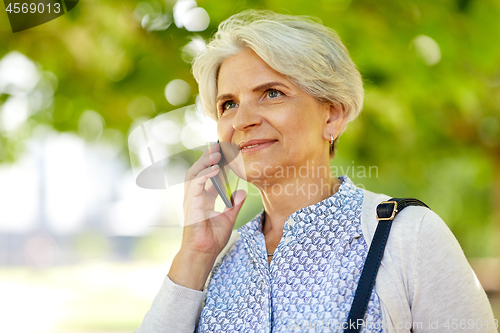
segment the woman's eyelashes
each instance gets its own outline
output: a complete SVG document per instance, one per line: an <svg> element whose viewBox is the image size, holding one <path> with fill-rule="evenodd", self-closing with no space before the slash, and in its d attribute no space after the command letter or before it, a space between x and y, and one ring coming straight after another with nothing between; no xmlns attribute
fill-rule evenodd
<svg viewBox="0 0 500 333"><path fill-rule="evenodd" d="M221 102L220 110L222 113L229 109L230 109L234 108L238 106L238 104L232 100L228 100L230 101L226 101L222 103Z"/></svg>
<svg viewBox="0 0 500 333"><path fill-rule="evenodd" d="M264 93L266 93L266 97L271 98L278 98L276 97L284 96L284 93L276 89L269 89Z"/></svg>

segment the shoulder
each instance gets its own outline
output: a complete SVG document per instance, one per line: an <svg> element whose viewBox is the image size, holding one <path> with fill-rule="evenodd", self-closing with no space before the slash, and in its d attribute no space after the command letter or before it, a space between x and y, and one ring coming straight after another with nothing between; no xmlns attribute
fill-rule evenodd
<svg viewBox="0 0 500 333"><path fill-rule="evenodd" d="M426 267L432 269L436 267L436 261L423 259L422 255L428 251L448 255L463 257L463 251L449 228L439 216L429 208L418 206L408 206L397 215L392 224L382 262L393 273L393 277L397 275L408 282L414 277L416 266L422 260L426 261ZM364 196L361 220L362 233L369 247L379 222L376 217L376 207L382 201L390 199L387 195L379 194L364 190Z"/></svg>
<svg viewBox="0 0 500 333"><path fill-rule="evenodd" d="M384 315L394 322L408 322L412 317L410 305L414 294L415 271L418 261L420 233L423 225L432 226L438 216L432 213L430 209L424 207L410 206L400 212L393 221L380 267L377 275L375 288L382 302ZM391 198L390 196L363 190L364 194L361 220L361 224L364 238L369 247L378 223L376 216L376 208L378 204ZM428 221L428 214L431 219Z"/></svg>
<svg viewBox="0 0 500 333"><path fill-rule="evenodd" d="M422 228L426 230L431 229L448 229L446 225L440 217L428 208L419 206L409 206L400 212L396 217L391 228L391 234L390 238L396 238L402 241L417 241ZM378 224L376 216L376 208L378 204L391 198L391 197L385 194L375 193L367 190L363 190L363 201L361 221L363 233L369 245Z"/></svg>
<svg viewBox="0 0 500 333"><path fill-rule="evenodd" d="M443 260L450 260L461 264L464 271L470 270L460 245L447 225L435 212L428 208L419 206L408 206L397 215L392 224L382 263L389 269L395 269L399 271L397 275L413 279L416 275L441 268ZM370 244L378 224L376 217L376 208L379 203L390 198L386 195L373 193L365 190L361 222L363 234L368 245Z"/></svg>
<svg viewBox="0 0 500 333"><path fill-rule="evenodd" d="M493 317L485 294L456 239L444 221L433 211L424 207L409 206L399 213L393 222L375 284L375 288L381 301L383 314L387 323L426 322L430 320L441 323L458 318L478 318L491 321ZM363 235L369 245L378 223L375 213L376 206L382 201L387 200L389 196L364 190L364 197L362 213L362 223ZM448 331L443 327L439 327L439 331Z"/></svg>

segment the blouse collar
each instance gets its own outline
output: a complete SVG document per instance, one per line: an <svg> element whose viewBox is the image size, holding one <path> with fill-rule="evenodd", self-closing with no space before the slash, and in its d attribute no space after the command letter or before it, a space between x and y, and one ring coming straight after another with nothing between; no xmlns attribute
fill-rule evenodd
<svg viewBox="0 0 500 333"><path fill-rule="evenodd" d="M300 209L290 215L284 227L293 227L294 222L302 221L306 223L311 223L315 221L320 220L331 213L331 208L334 207L340 208L354 205L353 200L356 200L355 193L358 189L348 176L346 175L338 177L342 182L339 187L338 191L331 196L323 200ZM262 233L262 224L263 224L265 211L263 209L262 212L253 219L238 229L242 233L254 235Z"/></svg>

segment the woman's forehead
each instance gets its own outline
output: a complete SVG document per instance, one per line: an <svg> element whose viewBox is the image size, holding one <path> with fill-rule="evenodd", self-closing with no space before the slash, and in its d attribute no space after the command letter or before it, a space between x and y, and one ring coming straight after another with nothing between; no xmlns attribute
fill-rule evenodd
<svg viewBox="0 0 500 333"><path fill-rule="evenodd" d="M218 85L218 94L224 94L237 88L245 88L251 91L264 84L273 83L289 86L293 85L286 77L272 68L251 49L245 49L237 54L226 59L221 65L217 81Z"/></svg>

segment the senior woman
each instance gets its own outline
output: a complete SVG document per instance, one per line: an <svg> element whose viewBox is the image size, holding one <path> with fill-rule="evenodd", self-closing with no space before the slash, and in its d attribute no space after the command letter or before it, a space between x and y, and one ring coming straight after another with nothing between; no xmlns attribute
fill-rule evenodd
<svg viewBox="0 0 500 333"><path fill-rule="evenodd" d="M184 202L185 220L181 249L176 255L160 290L137 332L306 332L310 331L341 332L344 328L377 223L374 207L390 197L359 189L345 176L336 179L330 172L330 160L334 155L336 142L348 123L359 115L363 102L362 78L334 30L308 18L249 10L233 16L221 24L217 33L204 51L193 62L193 72L197 80L204 110L217 121L219 140L240 146L246 172L245 178L259 189L264 208L263 212L232 233L236 217L244 201L245 192L235 192L233 208L217 216L212 215L215 191L208 180L220 171L215 165L221 158L220 146L215 144L188 170ZM394 222L362 325L362 332L443 332L447 331L496 332L496 325L487 298L456 240L442 220L425 207L409 207L400 213Z"/></svg>

